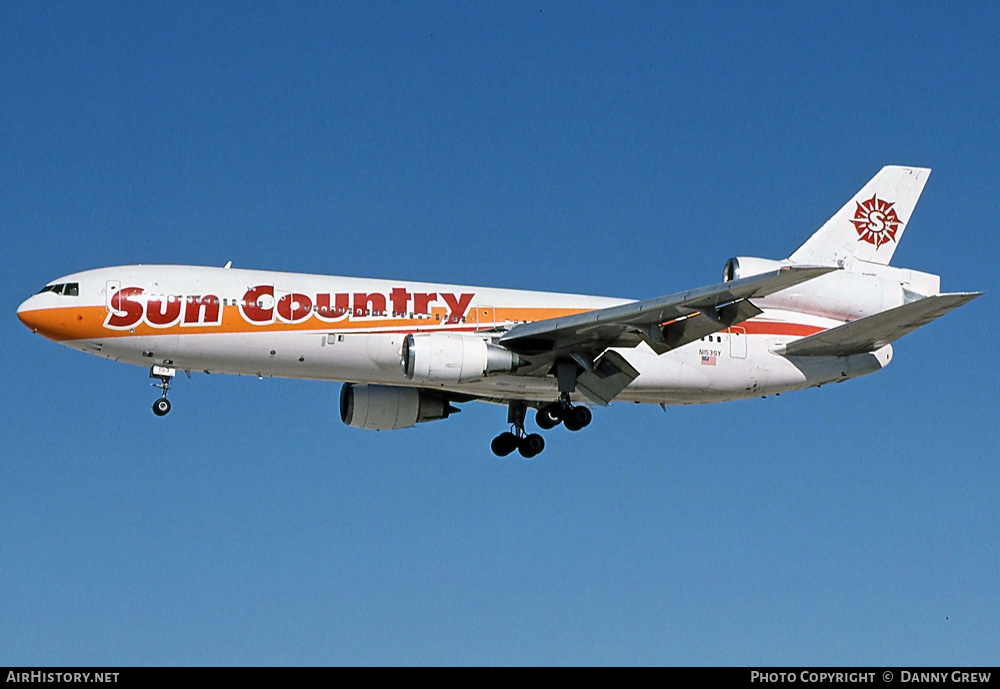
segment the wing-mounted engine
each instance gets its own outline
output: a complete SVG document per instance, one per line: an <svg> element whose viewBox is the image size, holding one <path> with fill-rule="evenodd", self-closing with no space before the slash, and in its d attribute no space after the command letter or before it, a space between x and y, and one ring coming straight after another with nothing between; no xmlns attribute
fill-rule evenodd
<svg viewBox="0 0 1000 689"><path fill-rule="evenodd" d="M407 378L417 383L450 384L481 379L489 374L515 371L521 361L518 355L501 346L489 343L478 336L452 333L431 333L427 334L410 334L404 341L401 353L401 365Z"/></svg>
<svg viewBox="0 0 1000 689"><path fill-rule="evenodd" d="M373 430L392 430L412 427L417 423L443 419L461 410L450 405L448 400L435 393L415 388L373 385L360 385L348 383L341 388L340 411L342 421L349 426Z"/></svg>
<svg viewBox="0 0 1000 689"><path fill-rule="evenodd" d="M908 301L904 281L913 274L928 277L915 271L903 271L885 266L871 266L870 272L863 268L852 270L837 270L764 297L753 298L753 303L760 308L785 310L808 313L842 321L854 321L901 305ZM723 281L727 282L776 270L791 263L787 261L777 261L752 257L738 257L727 260L723 273Z"/></svg>

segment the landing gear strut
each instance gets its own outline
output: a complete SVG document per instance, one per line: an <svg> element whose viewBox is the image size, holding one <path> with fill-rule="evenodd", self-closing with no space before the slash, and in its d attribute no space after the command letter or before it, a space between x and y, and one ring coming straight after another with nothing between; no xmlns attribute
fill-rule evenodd
<svg viewBox="0 0 1000 689"><path fill-rule="evenodd" d="M158 416L164 416L171 410L171 405L167 397L170 386L170 381L176 375L176 371L173 367L165 366L155 365L150 368L150 377L161 381L157 383L152 383L152 386L158 388L162 391L161 397L154 402L152 406L153 413Z"/></svg>
<svg viewBox="0 0 1000 689"><path fill-rule="evenodd" d="M511 425L511 431L502 433L493 439L491 446L492 451L498 456L506 456L517 450L523 458L530 459L541 453L545 446L544 439L538 433L526 434L524 424L527 408L526 404L522 401L511 401L508 406L508 421Z"/></svg>

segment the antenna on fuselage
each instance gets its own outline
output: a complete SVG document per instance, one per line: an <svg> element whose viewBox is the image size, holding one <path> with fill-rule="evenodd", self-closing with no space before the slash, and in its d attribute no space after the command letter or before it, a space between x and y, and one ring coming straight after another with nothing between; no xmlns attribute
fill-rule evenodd
<svg viewBox="0 0 1000 689"><path fill-rule="evenodd" d="M230 260L225 264L224 269L230 269L232 265L232 261Z"/></svg>

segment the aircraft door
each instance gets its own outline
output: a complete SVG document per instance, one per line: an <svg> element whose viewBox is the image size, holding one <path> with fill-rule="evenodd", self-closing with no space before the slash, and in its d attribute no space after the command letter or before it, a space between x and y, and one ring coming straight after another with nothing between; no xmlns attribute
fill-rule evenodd
<svg viewBox="0 0 1000 689"><path fill-rule="evenodd" d="M492 330L495 326L495 307L489 306L478 306L470 310L470 320L476 327L476 331Z"/></svg>
<svg viewBox="0 0 1000 689"><path fill-rule="evenodd" d="M729 327L730 351L730 356L735 359L745 359L747 355L747 337L745 329L741 327Z"/></svg>
<svg viewBox="0 0 1000 689"><path fill-rule="evenodd" d="M111 299L121 288L120 281L107 281L104 289L105 303L107 311L112 311Z"/></svg>

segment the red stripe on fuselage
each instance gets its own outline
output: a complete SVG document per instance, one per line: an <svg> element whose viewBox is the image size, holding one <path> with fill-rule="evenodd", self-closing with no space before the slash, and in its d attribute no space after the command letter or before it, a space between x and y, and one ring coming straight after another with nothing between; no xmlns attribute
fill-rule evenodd
<svg viewBox="0 0 1000 689"><path fill-rule="evenodd" d="M805 337L824 331L823 327L797 323L766 321L749 320L731 328L727 328L725 332L744 332L748 335L773 335L782 336Z"/></svg>

